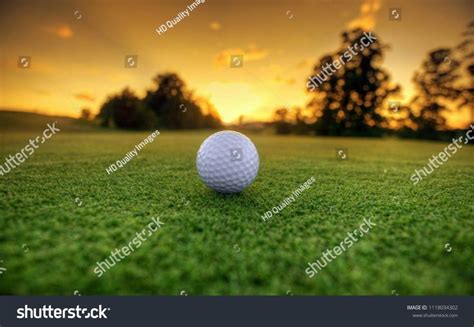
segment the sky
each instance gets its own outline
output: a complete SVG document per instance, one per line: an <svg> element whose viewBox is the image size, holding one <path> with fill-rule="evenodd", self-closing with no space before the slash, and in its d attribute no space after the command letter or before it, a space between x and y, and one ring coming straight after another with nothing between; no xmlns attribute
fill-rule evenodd
<svg viewBox="0 0 474 327"><path fill-rule="evenodd" d="M304 107L309 100L305 85L314 65L322 55L338 50L341 43L340 33L352 27L362 27L376 34L382 42L390 45L382 65L391 75L392 81L402 86L401 102L407 102L414 93L412 77L430 51L440 47L452 47L462 42L461 34L473 18L474 4L469 0L339 0L295 0L291 1L253 0L206 0L198 5L185 17L179 14L192 4L192 0L144 0L16 1L0 3L0 108L78 117L82 108L89 108L96 114L107 96L118 92L127 86L141 96L153 86L152 78L159 73L176 72L184 79L188 88L200 96L207 97L226 123L235 122L242 114L245 120L269 120L276 108L298 106ZM452 127L464 127L470 122L470 113L466 110L448 117ZM156 29L179 16L184 17L175 25L159 35ZM230 55L243 55L242 67L230 67ZM126 55L137 55L136 68L125 68ZM390 8L400 8L401 20L390 20ZM19 68L20 55L29 57L28 68Z"/></svg>

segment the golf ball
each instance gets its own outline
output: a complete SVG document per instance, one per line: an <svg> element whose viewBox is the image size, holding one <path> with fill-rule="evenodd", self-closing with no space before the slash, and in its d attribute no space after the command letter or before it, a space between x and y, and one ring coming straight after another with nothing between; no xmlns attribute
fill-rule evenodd
<svg viewBox="0 0 474 327"><path fill-rule="evenodd" d="M198 151L196 162L198 173L203 182L210 188L218 192L225 193L234 193L242 191L254 181L258 172L259 164L259 158L257 150L255 146L249 138L242 134L234 131L221 131L210 136L203 142Z"/></svg>

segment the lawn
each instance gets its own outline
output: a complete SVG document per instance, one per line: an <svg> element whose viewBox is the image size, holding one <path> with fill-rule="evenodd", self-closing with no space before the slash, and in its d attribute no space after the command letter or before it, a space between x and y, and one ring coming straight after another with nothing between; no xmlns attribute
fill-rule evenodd
<svg viewBox="0 0 474 327"><path fill-rule="evenodd" d="M0 275L0 294L91 294L242 295L398 295L474 294L474 147L465 145L446 163L416 185L409 181L414 169L421 169L430 157L443 149L446 143L387 139L293 137L266 135L249 135L256 145L260 155L260 170L255 182L239 195L220 195L206 188L199 179L195 167L195 157L199 145L211 132L163 132L124 167L109 175L104 171L110 164L122 158L150 133L100 132L81 133L62 132L48 140L24 163L0 179L0 266L8 269ZM364 237L330 263L311 280L305 273L307 264L319 258L322 252L337 245L363 222L364 217L371 217L377 225ZM98 278L93 272L96 262L104 260L113 250L124 246L157 215L165 224L135 251ZM30 137L40 134L40 130L25 133L1 132L0 158L16 153L27 144ZM265 212L278 205L312 175L316 182L290 205L266 222L260 218ZM336 155L336 148L347 148L349 158L340 161Z"/></svg>

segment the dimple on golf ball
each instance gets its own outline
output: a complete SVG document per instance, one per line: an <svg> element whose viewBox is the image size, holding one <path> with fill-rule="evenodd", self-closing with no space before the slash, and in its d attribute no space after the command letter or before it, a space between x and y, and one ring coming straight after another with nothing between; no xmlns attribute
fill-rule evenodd
<svg viewBox="0 0 474 327"><path fill-rule="evenodd" d="M255 146L249 138L242 134L234 131L221 131L210 136L203 142L198 151L196 162L198 173L203 182L210 188L218 192L225 193L234 193L242 191L254 181L258 172L259 164L259 158L257 150Z"/></svg>

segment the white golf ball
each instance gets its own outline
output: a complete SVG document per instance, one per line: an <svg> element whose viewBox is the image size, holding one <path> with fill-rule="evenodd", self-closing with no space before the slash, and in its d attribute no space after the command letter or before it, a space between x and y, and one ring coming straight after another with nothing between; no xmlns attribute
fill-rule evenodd
<svg viewBox="0 0 474 327"><path fill-rule="evenodd" d="M255 146L249 138L242 134L234 131L221 131L212 135L205 140L200 147L197 154L196 164L199 175L203 182L210 188L218 192L225 193L234 193L242 191L254 181L258 172L259 164L259 158L257 150Z"/></svg>

